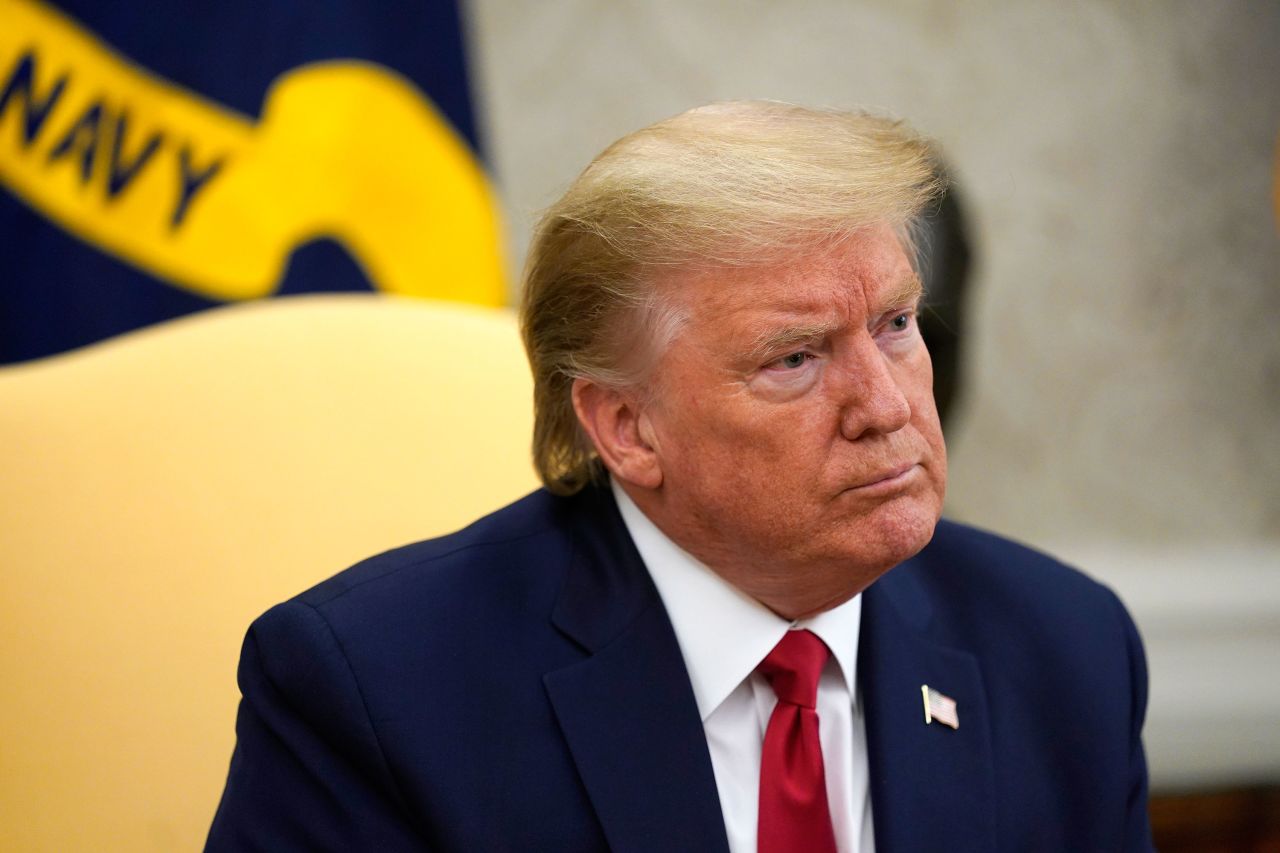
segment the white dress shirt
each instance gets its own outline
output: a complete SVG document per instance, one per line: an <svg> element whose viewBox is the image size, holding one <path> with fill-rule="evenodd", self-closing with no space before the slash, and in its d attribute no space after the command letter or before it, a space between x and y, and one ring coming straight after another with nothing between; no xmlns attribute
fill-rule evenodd
<svg viewBox="0 0 1280 853"><path fill-rule="evenodd" d="M770 685L755 669L789 629L808 629L820 637L833 652L820 677L817 703L826 785L836 842L839 853L875 853L864 720L856 689L856 665L861 609L861 595L831 610L794 623L782 618L731 585L665 536L615 482L612 486L624 523L657 587L676 634L704 725L731 853L754 853L756 848L759 784L763 739L776 698Z"/></svg>

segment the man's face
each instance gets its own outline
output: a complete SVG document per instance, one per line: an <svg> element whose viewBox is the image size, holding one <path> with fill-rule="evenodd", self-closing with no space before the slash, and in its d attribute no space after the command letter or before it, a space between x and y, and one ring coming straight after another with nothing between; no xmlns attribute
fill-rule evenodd
<svg viewBox="0 0 1280 853"><path fill-rule="evenodd" d="M945 448L933 398L931 361L915 322L921 289L899 239L889 227L868 229L839 245L762 267L677 273L657 283L689 319L654 369L651 401L643 409L642 422L661 470L661 485L652 490L627 489L667 535L744 591L791 619L827 609L858 593L882 573L920 550L930 539L941 510L946 480Z"/></svg>

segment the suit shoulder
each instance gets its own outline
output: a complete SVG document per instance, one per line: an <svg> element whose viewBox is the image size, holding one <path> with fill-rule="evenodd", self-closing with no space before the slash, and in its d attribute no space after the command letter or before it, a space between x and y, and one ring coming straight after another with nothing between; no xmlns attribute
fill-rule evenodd
<svg viewBox="0 0 1280 853"><path fill-rule="evenodd" d="M975 527L944 520L938 524L933 541L910 563L910 573L904 573L904 585L930 591L927 597L938 605L944 619L963 623L963 629L984 632L1001 626L1020 629L1021 634L1063 632L1067 636L1080 636L1102 631L1113 638L1129 631L1132 622L1122 603L1107 586L1042 551Z"/></svg>
<svg viewBox="0 0 1280 853"><path fill-rule="evenodd" d="M940 523L930 544L918 556L887 574L884 592L904 613L913 614L940 644L972 652L983 662L993 690L1012 695L1038 691L1039 701L1052 702L1064 695L1091 695L1098 690L1132 698L1138 720L1145 701L1145 657L1137 628L1122 602L1107 586L1046 554L998 535L947 521Z"/></svg>
<svg viewBox="0 0 1280 853"><path fill-rule="evenodd" d="M540 489L478 520L457 532L392 549L364 560L299 594L293 600L321 609L339 599L359 594L388 595L402 594L408 590L445 592L450 586L466 580L478 581L494 571L537 563L536 554L549 558L568 547L563 501Z"/></svg>
<svg viewBox="0 0 1280 853"><path fill-rule="evenodd" d="M979 528L944 519L938 523L933 539L920 555L927 564L938 564L938 570L943 571L942 564L957 570L969 581L976 574L995 583L1004 583L1017 587L1026 586L1074 589L1083 594L1110 593L1106 587L1083 572L1036 548Z"/></svg>

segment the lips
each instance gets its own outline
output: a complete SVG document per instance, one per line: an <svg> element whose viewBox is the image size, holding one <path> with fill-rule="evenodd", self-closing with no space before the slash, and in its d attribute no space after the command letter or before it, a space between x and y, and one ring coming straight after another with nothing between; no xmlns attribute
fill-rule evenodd
<svg viewBox="0 0 1280 853"><path fill-rule="evenodd" d="M879 486L890 487L906 479L919 463L915 462L908 462L890 469L885 470L850 488L853 490L868 489Z"/></svg>

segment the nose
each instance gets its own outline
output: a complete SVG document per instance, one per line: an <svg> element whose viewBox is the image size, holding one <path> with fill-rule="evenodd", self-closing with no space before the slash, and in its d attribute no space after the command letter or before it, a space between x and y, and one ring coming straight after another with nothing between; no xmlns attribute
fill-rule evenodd
<svg viewBox="0 0 1280 853"><path fill-rule="evenodd" d="M887 357L869 335L857 342L842 368L838 390L840 405L840 425L842 436L852 441L871 435L892 433L903 428L911 421L911 406Z"/></svg>

